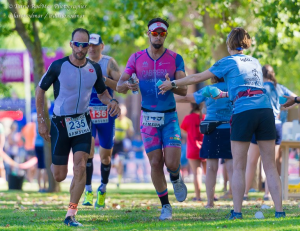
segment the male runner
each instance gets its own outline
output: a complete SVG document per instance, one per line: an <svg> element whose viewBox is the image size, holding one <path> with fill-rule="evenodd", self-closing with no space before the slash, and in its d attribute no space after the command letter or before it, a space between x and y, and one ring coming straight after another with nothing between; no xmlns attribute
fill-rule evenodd
<svg viewBox="0 0 300 231"><path fill-rule="evenodd" d="M97 92L94 87L91 95L90 104L92 123L92 143L90 155L86 167L86 176L85 197L82 204L86 206L91 206L93 203L92 180L93 170L93 163L94 151L96 134L97 132L100 143L101 173L101 184L98 188L97 193L97 199L94 206L97 208L105 207L106 186L108 182L111 166L111 160L115 128L115 117L109 116L106 112L107 106L100 101L97 96ZM99 64L101 67L104 82L111 97L113 97L113 90L116 90L116 86L121 74L118 65L114 59L111 56L101 55L104 48L104 44L99 34L91 34L89 40L90 46L88 50L89 59Z"/></svg>
<svg viewBox="0 0 300 231"><path fill-rule="evenodd" d="M148 30L147 34L151 45L146 49L133 54L129 59L126 68L119 81L117 87L118 92L126 93L128 89L136 91L139 85L142 97L141 134L151 167L151 177L159 198L162 205L160 220L172 219L172 209L169 202L168 197L167 185L163 170L164 163L170 174L170 178L173 186L176 199L181 202L185 200L187 195L187 189L180 175L180 162L181 152L180 129L176 109L176 105L173 93L185 96L187 92L187 87L179 88L174 84L172 92L168 92L164 95L158 94L159 90L156 84L159 81L165 80L165 75L168 74L171 80L178 79L185 77L184 63L182 57L174 52L164 48L163 44L167 36L168 22L160 18L154 18L148 24ZM133 73L136 73L140 83L134 84L129 84L128 80Z"/></svg>
<svg viewBox="0 0 300 231"><path fill-rule="evenodd" d="M77 206L84 189L86 178L86 164L91 148L91 120L88 107L93 86L96 89L99 99L107 105L107 112L112 116L118 115L120 111L117 101L110 96L105 86L100 65L86 58L86 56L89 46L89 34L87 30L79 28L73 31L70 46L73 50L71 55L53 62L43 76L36 90L36 104L38 123L38 129L39 133L46 141L51 142L52 156L52 161L51 170L56 181L61 182L66 178L68 169L68 158L71 147L74 155L73 160L74 164L73 171L74 176L70 188L70 202L64 223L69 226L81 226L83 225L74 219L77 212ZM45 93L53 83L53 85L55 99L53 115L51 121L51 126L50 135L44 119L44 99Z"/></svg>

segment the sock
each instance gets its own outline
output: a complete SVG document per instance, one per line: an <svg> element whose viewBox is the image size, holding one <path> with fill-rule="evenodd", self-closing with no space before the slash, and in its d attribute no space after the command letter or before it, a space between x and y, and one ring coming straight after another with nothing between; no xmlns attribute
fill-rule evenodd
<svg viewBox="0 0 300 231"><path fill-rule="evenodd" d="M106 192L106 184L104 184L102 183L99 188L99 189L102 193Z"/></svg>
<svg viewBox="0 0 300 231"><path fill-rule="evenodd" d="M110 163L107 165L106 165L102 163L101 164L101 183L106 185L108 183L109 179L110 171L111 167L111 163Z"/></svg>
<svg viewBox="0 0 300 231"><path fill-rule="evenodd" d="M178 170L172 171L171 170L167 168L167 170L170 174L170 179L172 182L178 180L179 178L180 168L180 164L179 167L176 169Z"/></svg>
<svg viewBox="0 0 300 231"><path fill-rule="evenodd" d="M92 192L92 185L85 185L85 190L91 192Z"/></svg>
<svg viewBox="0 0 300 231"><path fill-rule="evenodd" d="M122 179L122 175L119 174L118 177L118 183L120 184Z"/></svg>
<svg viewBox="0 0 300 231"><path fill-rule="evenodd" d="M165 204L170 204L168 198L168 193L167 189L162 192L158 192L157 190L157 194L161 202L162 206L167 205Z"/></svg>
<svg viewBox="0 0 300 231"><path fill-rule="evenodd" d="M70 201L68 210L66 216L66 217L70 216L74 216L76 215L78 210L77 207L79 205L71 202Z"/></svg>
<svg viewBox="0 0 300 231"><path fill-rule="evenodd" d="M93 172L93 158L89 158L91 159L88 159L86 166L86 185L91 185Z"/></svg>

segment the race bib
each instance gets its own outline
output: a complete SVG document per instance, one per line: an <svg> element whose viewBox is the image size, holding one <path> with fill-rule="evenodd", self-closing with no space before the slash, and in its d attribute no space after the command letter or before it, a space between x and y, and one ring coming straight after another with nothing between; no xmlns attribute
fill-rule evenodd
<svg viewBox="0 0 300 231"><path fill-rule="evenodd" d="M86 119L85 114L82 115L76 118L68 117L65 118L65 120L67 128L68 136L71 137L77 136L83 134L90 132L90 129L87 123Z"/></svg>
<svg viewBox="0 0 300 231"><path fill-rule="evenodd" d="M93 123L96 124L104 123L108 123L109 119L108 120L107 106L93 106L89 108L91 109L90 112L91 118Z"/></svg>
<svg viewBox="0 0 300 231"><path fill-rule="evenodd" d="M163 125L164 125L164 113L152 112L142 112L143 120L142 124L146 126L159 127Z"/></svg>

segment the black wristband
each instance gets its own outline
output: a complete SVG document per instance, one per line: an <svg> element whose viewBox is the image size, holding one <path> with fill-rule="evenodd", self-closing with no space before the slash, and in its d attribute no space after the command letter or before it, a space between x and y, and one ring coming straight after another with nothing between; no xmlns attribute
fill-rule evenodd
<svg viewBox="0 0 300 231"><path fill-rule="evenodd" d="M115 99L113 98L111 99L110 100L110 104L113 100L114 101L118 104L120 103Z"/></svg>
<svg viewBox="0 0 300 231"><path fill-rule="evenodd" d="M295 103L299 104L300 102L300 101L297 100L297 96L298 97L297 95L294 99Z"/></svg>

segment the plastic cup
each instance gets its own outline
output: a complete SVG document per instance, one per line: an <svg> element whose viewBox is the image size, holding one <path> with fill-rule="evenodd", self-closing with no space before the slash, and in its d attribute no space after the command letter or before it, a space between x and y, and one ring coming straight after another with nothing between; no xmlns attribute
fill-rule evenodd
<svg viewBox="0 0 300 231"><path fill-rule="evenodd" d="M210 90L210 93L212 96L214 98L218 96L219 96L220 92L220 90L218 88L214 87L210 87L209 92Z"/></svg>
<svg viewBox="0 0 300 231"><path fill-rule="evenodd" d="M207 87L204 87L202 92L202 96L206 97L210 97L209 88L209 86L205 86Z"/></svg>
<svg viewBox="0 0 300 231"><path fill-rule="evenodd" d="M286 103L287 100L288 99L282 96L280 96L279 99L279 103L282 104Z"/></svg>
<svg viewBox="0 0 300 231"><path fill-rule="evenodd" d="M162 84L164 83L160 80L158 80L158 82L156 84L157 88L158 87Z"/></svg>

